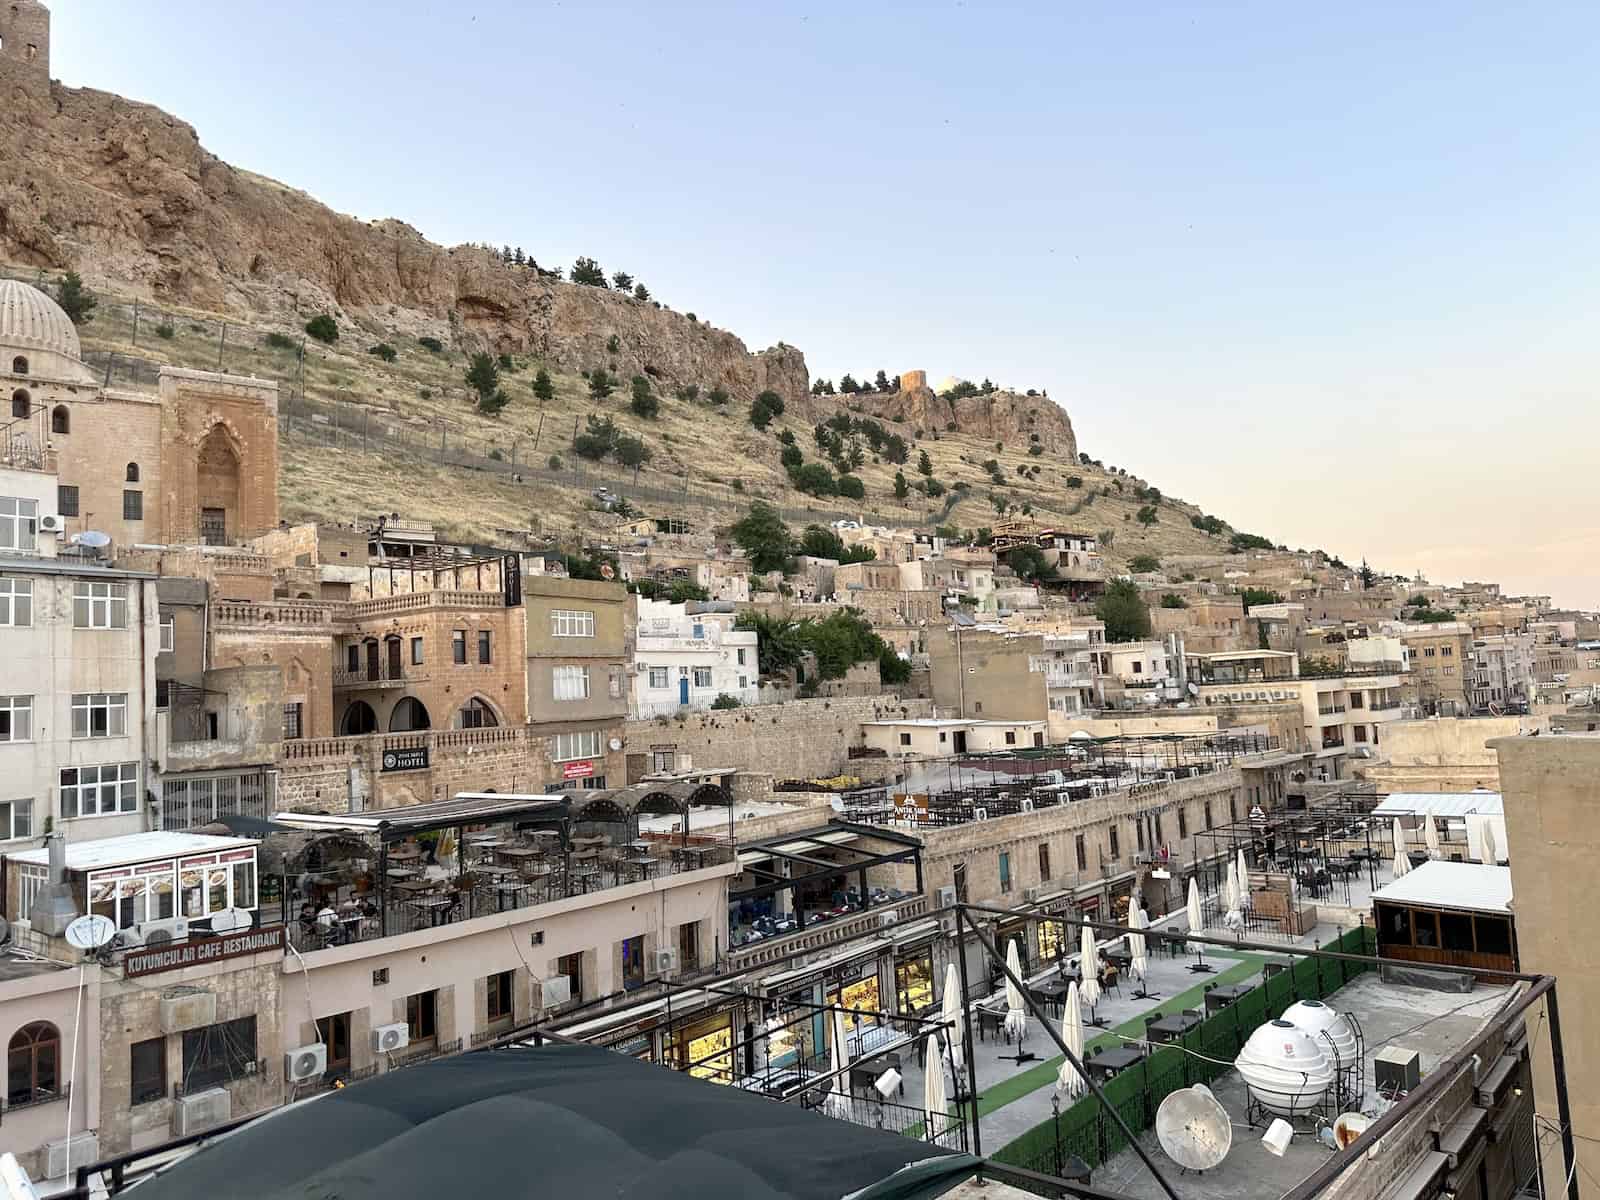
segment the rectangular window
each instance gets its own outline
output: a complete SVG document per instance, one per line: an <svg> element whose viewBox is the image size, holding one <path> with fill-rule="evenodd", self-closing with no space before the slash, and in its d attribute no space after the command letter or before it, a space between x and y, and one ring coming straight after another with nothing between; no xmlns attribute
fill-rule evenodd
<svg viewBox="0 0 1600 1200"><path fill-rule="evenodd" d="M31 720L33 698L29 696L0 696L0 742L24 742L32 740Z"/></svg>
<svg viewBox="0 0 1600 1200"><path fill-rule="evenodd" d="M303 703L296 702L283 705L283 739L288 740L297 740L303 738L303 727L302 723Z"/></svg>
<svg viewBox="0 0 1600 1200"><path fill-rule="evenodd" d="M747 665L747 661L746 656L747 652L746 648L741 647L737 649L737 665L743 666Z"/></svg>
<svg viewBox="0 0 1600 1200"><path fill-rule="evenodd" d="M1039 877L1041 882L1048 881L1051 877L1050 849L1048 843L1039 843L1038 848Z"/></svg>
<svg viewBox="0 0 1600 1200"><path fill-rule="evenodd" d="M1188 826L1186 812L1181 806L1177 809L1178 833L1180 841L1188 837Z"/></svg>
<svg viewBox="0 0 1600 1200"><path fill-rule="evenodd" d="M552 669L553 699L557 701L575 701L590 699L590 668L586 666L557 666Z"/></svg>
<svg viewBox="0 0 1600 1200"><path fill-rule="evenodd" d="M80 515L79 506L79 490L77 486L58 485L58 501L57 508L60 515L64 517L76 517Z"/></svg>
<svg viewBox="0 0 1600 1200"><path fill-rule="evenodd" d="M1451 657L1453 654L1453 648L1447 645L1440 648L1440 654L1444 657Z"/></svg>
<svg viewBox="0 0 1600 1200"><path fill-rule="evenodd" d="M582 952L575 952L559 957L557 961L557 974L565 976L569 982L570 998L574 1003L583 999L582 981Z"/></svg>
<svg viewBox="0 0 1600 1200"><path fill-rule="evenodd" d="M164 1036L133 1043L130 1048L131 1105L135 1106L163 1099L166 1095L166 1046Z"/></svg>
<svg viewBox="0 0 1600 1200"><path fill-rule="evenodd" d="M1109 857L1112 862L1117 862L1120 858L1120 840L1118 830L1113 826L1108 832L1108 841Z"/></svg>
<svg viewBox="0 0 1600 1200"><path fill-rule="evenodd" d="M632 990L642 986L645 982L644 937L640 935L622 940L621 946L623 986L625 990Z"/></svg>
<svg viewBox="0 0 1600 1200"><path fill-rule="evenodd" d="M551 610L551 634L556 637L595 637L594 612L585 610Z"/></svg>
<svg viewBox="0 0 1600 1200"><path fill-rule="evenodd" d="M452 634L452 662L457 665L463 665L467 663L467 644L466 631L462 629L455 629Z"/></svg>
<svg viewBox="0 0 1600 1200"><path fill-rule="evenodd" d="M437 990L430 990L408 996L406 1002L406 1016L409 1038L412 1043L437 1038Z"/></svg>
<svg viewBox="0 0 1600 1200"><path fill-rule="evenodd" d="M1009 893L1011 889L1010 855L1008 851L1000 851L998 857L1000 889L1002 894Z"/></svg>
<svg viewBox="0 0 1600 1200"><path fill-rule="evenodd" d="M1365 726L1361 725L1353 725L1354 741L1359 743L1363 743L1367 741L1367 731Z"/></svg>
<svg viewBox="0 0 1600 1200"><path fill-rule="evenodd" d="M692 921L683 923L678 926L678 944L680 968L684 970L693 970L699 967L699 923Z"/></svg>
<svg viewBox="0 0 1600 1200"><path fill-rule="evenodd" d="M127 707L127 693L113 694L75 694L72 699L72 738L89 738L120 737L126 735Z"/></svg>
<svg viewBox="0 0 1600 1200"><path fill-rule="evenodd" d="M317 1038L326 1045L327 1076L336 1077L347 1073L352 1067L351 1048L351 1012L346 1012L316 1019Z"/></svg>
<svg viewBox="0 0 1600 1200"><path fill-rule="evenodd" d="M123 520L136 521L143 519L142 508L142 490L123 490Z"/></svg>
<svg viewBox="0 0 1600 1200"><path fill-rule="evenodd" d="M361 653L359 645L352 644L347 647L347 670L352 673L361 671Z"/></svg>
<svg viewBox="0 0 1600 1200"><path fill-rule="evenodd" d="M697 688L708 688L712 686L712 669L708 667L695 667L693 673L693 686Z"/></svg>
<svg viewBox="0 0 1600 1200"><path fill-rule="evenodd" d="M64 819L137 811L138 762L61 769L59 775L59 799L60 815Z"/></svg>
<svg viewBox="0 0 1600 1200"><path fill-rule="evenodd" d="M32 625L31 615L33 594L33 580L0 576L0 626L27 627Z"/></svg>
<svg viewBox="0 0 1600 1200"><path fill-rule="evenodd" d="M1206 799L1203 804L1203 809L1204 829L1209 831L1213 826L1213 821L1211 801Z"/></svg>
<svg viewBox="0 0 1600 1200"><path fill-rule="evenodd" d="M1360 709L1365 706L1364 693L1359 691L1352 691L1350 694L1350 709Z"/></svg>
<svg viewBox="0 0 1600 1200"><path fill-rule="evenodd" d="M1087 871L1086 839L1084 835L1078 833L1075 837L1075 855L1078 873Z"/></svg>
<svg viewBox="0 0 1600 1200"><path fill-rule="evenodd" d="M184 1092L190 1094L235 1080L254 1072L257 1061L257 1035L255 1014L190 1031L183 1033L182 1067Z"/></svg>
<svg viewBox="0 0 1600 1200"><path fill-rule="evenodd" d="M167 711L170 707L170 695L173 681L159 678L155 683L155 704L158 711Z"/></svg>
<svg viewBox="0 0 1600 1200"><path fill-rule="evenodd" d="M595 730L556 734L554 739L552 761L559 762L598 757L601 752L601 733Z"/></svg>
<svg viewBox="0 0 1600 1200"><path fill-rule="evenodd" d="M175 648L175 619L171 617L162 617L160 621L159 651L165 653L173 652Z"/></svg>
<svg viewBox="0 0 1600 1200"><path fill-rule="evenodd" d="M1142 673L1142 668L1143 664L1140 661L1136 660L1132 662L1132 673L1137 675Z"/></svg>
<svg viewBox="0 0 1600 1200"><path fill-rule="evenodd" d="M663 690L669 688L669 673L667 667L650 667L648 673L648 687L653 690Z"/></svg>
<svg viewBox="0 0 1600 1200"><path fill-rule="evenodd" d="M425 661L424 652L424 639L420 637L411 637L410 642L410 660L412 665L423 665Z"/></svg>
<svg viewBox="0 0 1600 1200"><path fill-rule="evenodd" d="M38 506L37 500L0 496L0 550L14 550L32 553L36 550Z"/></svg>
<svg viewBox="0 0 1600 1200"><path fill-rule="evenodd" d="M127 609L128 605L127 584L118 582L100 582L81 580L74 583L74 627L82 629L127 629Z"/></svg>
<svg viewBox="0 0 1600 1200"><path fill-rule="evenodd" d="M479 630L477 636L477 660L480 665L486 665L492 662L491 646L492 642L491 631L487 630Z"/></svg>
<svg viewBox="0 0 1600 1200"><path fill-rule="evenodd" d="M16 799L8 801L0 801L0 840L20 839L33 836L33 799Z"/></svg>
<svg viewBox="0 0 1600 1200"><path fill-rule="evenodd" d="M1005 732L1004 737L1005 744L1010 745L1014 745L1016 742L1016 735L1014 731L1009 730Z"/></svg>
<svg viewBox="0 0 1600 1200"><path fill-rule="evenodd" d="M906 732L901 732L899 735L899 744L902 746L910 746L912 741L911 733Z"/></svg>
<svg viewBox="0 0 1600 1200"><path fill-rule="evenodd" d="M513 988L514 972L509 970L488 976L487 981L486 1019L489 1023L513 1019Z"/></svg>

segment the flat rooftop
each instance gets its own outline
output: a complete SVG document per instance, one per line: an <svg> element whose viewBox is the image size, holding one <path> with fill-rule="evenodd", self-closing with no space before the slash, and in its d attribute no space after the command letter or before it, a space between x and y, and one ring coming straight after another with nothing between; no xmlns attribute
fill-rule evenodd
<svg viewBox="0 0 1600 1200"><path fill-rule="evenodd" d="M1477 986L1469 996L1385 983L1375 974L1368 972L1325 999L1330 1008L1355 1014L1365 1034L1364 1084L1366 1093L1362 1107L1370 1110L1376 1094L1372 1059L1377 1051L1394 1044L1419 1053L1424 1077L1466 1044L1507 998L1511 988ZM1220 1165L1204 1172L1186 1174L1176 1186L1185 1200L1255 1200L1283 1195L1328 1161L1329 1151L1310 1134L1298 1129L1283 1157L1274 1157L1260 1142L1266 1127L1251 1129L1246 1122L1247 1089L1236 1071L1229 1071L1208 1085L1233 1122L1232 1146ZM1093 1184L1107 1191L1132 1195L1157 1195L1159 1190L1136 1153L1127 1148L1094 1171ZM1178 1179L1178 1169L1161 1149L1153 1129L1140 1135L1140 1142L1171 1181Z"/></svg>
<svg viewBox="0 0 1600 1200"><path fill-rule="evenodd" d="M79 872L257 845L258 839L193 833L155 831L66 844L66 870ZM48 867L48 849L41 847L4 856L13 862Z"/></svg>
<svg viewBox="0 0 1600 1200"><path fill-rule="evenodd" d="M1437 816L1462 816L1470 813L1485 814L1503 814L1503 797L1501 793L1484 790L1475 790L1470 792L1446 793L1396 792L1384 798L1373 811L1375 815L1426 814Z"/></svg>
<svg viewBox="0 0 1600 1200"><path fill-rule="evenodd" d="M1512 883L1511 868L1486 864L1432 860L1372 893L1372 900L1409 905L1507 915L1511 913Z"/></svg>

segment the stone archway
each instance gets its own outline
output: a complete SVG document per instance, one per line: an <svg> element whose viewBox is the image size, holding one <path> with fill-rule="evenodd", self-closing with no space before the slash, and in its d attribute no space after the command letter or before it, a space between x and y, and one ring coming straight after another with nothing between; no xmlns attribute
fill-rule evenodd
<svg viewBox="0 0 1600 1200"><path fill-rule="evenodd" d="M199 444L196 470L198 511L197 516L201 541L207 544L228 544L230 538L241 535L239 501L240 477L240 455L226 427L219 421Z"/></svg>
<svg viewBox="0 0 1600 1200"><path fill-rule="evenodd" d="M361 700L356 700L347 707L341 720L340 736L356 736L377 732L377 717L371 705Z"/></svg>
<svg viewBox="0 0 1600 1200"><path fill-rule="evenodd" d="M389 720L389 732L405 732L426 730L431 727L431 721L428 711L421 701L415 697L407 696L400 699L392 711Z"/></svg>

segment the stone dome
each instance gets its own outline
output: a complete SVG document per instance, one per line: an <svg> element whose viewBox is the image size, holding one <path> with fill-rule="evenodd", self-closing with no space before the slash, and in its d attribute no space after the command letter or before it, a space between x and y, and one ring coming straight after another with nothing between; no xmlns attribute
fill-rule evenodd
<svg viewBox="0 0 1600 1200"><path fill-rule="evenodd" d="M38 289L20 281L6 279L0 281L0 347L40 351L61 356L76 362L81 361L81 348L78 334L71 320L54 299Z"/></svg>

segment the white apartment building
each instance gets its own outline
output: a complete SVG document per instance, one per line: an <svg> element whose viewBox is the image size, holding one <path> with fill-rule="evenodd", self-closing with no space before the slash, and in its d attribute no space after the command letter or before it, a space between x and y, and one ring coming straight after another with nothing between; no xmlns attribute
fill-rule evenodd
<svg viewBox="0 0 1600 1200"><path fill-rule="evenodd" d="M1101 649L1102 673L1116 678L1126 687L1141 688L1162 686L1172 681L1167 648L1159 639L1124 643L1108 643Z"/></svg>
<svg viewBox="0 0 1600 1200"><path fill-rule="evenodd" d="M1475 710L1491 710L1496 707L1523 706L1531 702L1535 689L1534 653L1535 635L1528 632L1490 636L1474 639L1470 699Z"/></svg>
<svg viewBox="0 0 1600 1200"><path fill-rule="evenodd" d="M0 679L0 842L19 849L43 834L47 817L73 841L143 830L149 751L154 745L154 666L161 634L154 576L102 567L92 558L57 554L55 475L0 467Z"/></svg>
<svg viewBox="0 0 1600 1200"><path fill-rule="evenodd" d="M678 604L635 597L638 615L633 662L632 715L639 718L667 715L681 711L710 709L719 696L729 696L745 705L759 702L758 634L754 631L734 629L735 615L732 611L700 611L707 607L696 603Z"/></svg>

